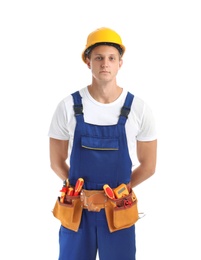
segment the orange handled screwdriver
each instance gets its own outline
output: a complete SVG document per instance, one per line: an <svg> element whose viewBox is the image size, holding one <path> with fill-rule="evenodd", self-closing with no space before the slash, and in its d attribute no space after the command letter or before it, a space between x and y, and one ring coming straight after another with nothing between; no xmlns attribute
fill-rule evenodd
<svg viewBox="0 0 201 260"><path fill-rule="evenodd" d="M67 193L67 195L72 196L73 196L74 191L73 187L69 187Z"/></svg>
<svg viewBox="0 0 201 260"><path fill-rule="evenodd" d="M64 203L65 196L68 190L68 188L66 187L61 187L63 188L59 191L61 192L60 201L62 203Z"/></svg>
<svg viewBox="0 0 201 260"><path fill-rule="evenodd" d="M78 196L83 186L84 182L83 178L79 178L76 183L74 191L74 196Z"/></svg>
<svg viewBox="0 0 201 260"><path fill-rule="evenodd" d="M111 187L107 184L106 183L103 187L104 190L108 198L113 199L115 199L115 196L113 191Z"/></svg>

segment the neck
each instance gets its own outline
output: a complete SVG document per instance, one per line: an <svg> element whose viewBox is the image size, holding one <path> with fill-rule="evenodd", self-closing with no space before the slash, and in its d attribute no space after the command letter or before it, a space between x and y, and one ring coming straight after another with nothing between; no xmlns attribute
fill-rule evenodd
<svg viewBox="0 0 201 260"><path fill-rule="evenodd" d="M116 85L117 84L109 85L110 86L106 85L102 86L94 84L92 84L88 86L88 90L91 96L97 101L101 103L111 103L115 101L121 94L122 92L122 88Z"/></svg>

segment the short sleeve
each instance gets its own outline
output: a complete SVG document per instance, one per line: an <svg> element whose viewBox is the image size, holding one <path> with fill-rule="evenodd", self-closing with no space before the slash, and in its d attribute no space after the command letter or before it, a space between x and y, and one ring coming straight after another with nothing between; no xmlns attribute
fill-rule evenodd
<svg viewBox="0 0 201 260"><path fill-rule="evenodd" d="M155 119L152 111L150 107L145 103L144 106L142 116L140 122L140 126L138 134L136 138L139 141L152 141L156 139L157 139L157 135L156 128Z"/></svg>
<svg viewBox="0 0 201 260"><path fill-rule="evenodd" d="M49 129L48 135L49 137L61 140L69 140L69 132L67 128L67 121L68 121L67 117L67 113L64 100L63 102L62 100L58 105L53 115L51 123Z"/></svg>

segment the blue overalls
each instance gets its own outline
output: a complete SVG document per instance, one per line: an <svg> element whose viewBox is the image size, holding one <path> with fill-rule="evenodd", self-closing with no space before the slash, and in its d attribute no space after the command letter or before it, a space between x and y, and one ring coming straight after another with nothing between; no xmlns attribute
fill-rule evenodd
<svg viewBox="0 0 201 260"><path fill-rule="evenodd" d="M74 186L77 179L81 177L84 179L84 189L91 190L102 190L104 184L108 184L111 188L115 188L121 184L130 182L132 163L129 154L125 129L125 125L134 96L128 92L117 124L106 126L89 124L84 122L84 118L81 97L78 91L72 94L74 102L74 107L76 122L73 145L70 160L69 182ZM87 209L83 209L81 224L77 233L61 226L59 234L60 253L59 260L96 260L97 249L98 251L100 260L135 260L135 226L111 233L108 228L104 208L99 212L88 211Z"/></svg>

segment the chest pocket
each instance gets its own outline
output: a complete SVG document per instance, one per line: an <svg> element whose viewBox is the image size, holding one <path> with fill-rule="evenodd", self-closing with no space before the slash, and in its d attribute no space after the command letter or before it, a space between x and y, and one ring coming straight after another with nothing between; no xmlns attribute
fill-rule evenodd
<svg viewBox="0 0 201 260"><path fill-rule="evenodd" d="M84 148L92 150L119 150L119 144L118 139L114 138L104 138L96 137L82 136L81 139L81 146Z"/></svg>

